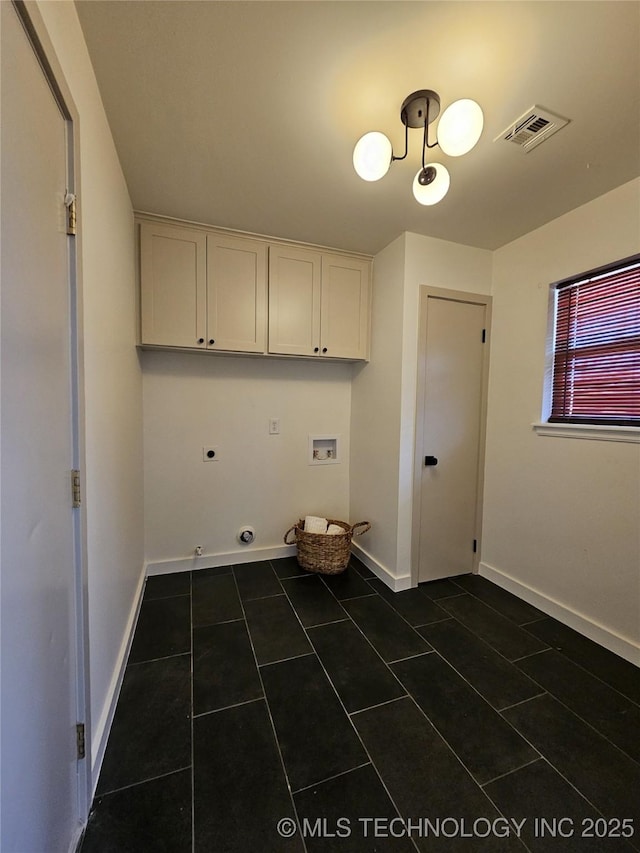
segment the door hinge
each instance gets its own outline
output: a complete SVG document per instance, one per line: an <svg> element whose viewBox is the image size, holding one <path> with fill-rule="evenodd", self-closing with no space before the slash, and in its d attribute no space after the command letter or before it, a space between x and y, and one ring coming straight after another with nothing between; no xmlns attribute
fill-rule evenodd
<svg viewBox="0 0 640 853"><path fill-rule="evenodd" d="M476 553L477 551L477 539L474 539L473 542L473 552Z"/></svg>
<svg viewBox="0 0 640 853"><path fill-rule="evenodd" d="M67 235L76 236L76 195L68 191L65 196L64 202L67 209Z"/></svg>
<svg viewBox="0 0 640 853"><path fill-rule="evenodd" d="M485 343L486 341L486 329L483 329L482 332L482 343Z"/></svg>
<svg viewBox="0 0 640 853"><path fill-rule="evenodd" d="M81 506L81 490L80 471L76 469L71 470L72 490L72 508L78 508Z"/></svg>
<svg viewBox="0 0 640 853"><path fill-rule="evenodd" d="M85 723L77 723L76 726L77 760L84 759L86 755L85 740Z"/></svg>

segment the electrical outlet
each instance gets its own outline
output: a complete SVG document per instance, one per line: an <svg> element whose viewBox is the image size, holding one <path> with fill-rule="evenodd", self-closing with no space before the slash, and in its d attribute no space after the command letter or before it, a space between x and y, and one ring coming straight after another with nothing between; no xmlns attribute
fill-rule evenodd
<svg viewBox="0 0 640 853"><path fill-rule="evenodd" d="M269 418L269 434L274 435L280 434L280 418Z"/></svg>
<svg viewBox="0 0 640 853"><path fill-rule="evenodd" d="M212 461L219 461L219 453L217 445L212 447L203 447L203 461L207 462Z"/></svg>

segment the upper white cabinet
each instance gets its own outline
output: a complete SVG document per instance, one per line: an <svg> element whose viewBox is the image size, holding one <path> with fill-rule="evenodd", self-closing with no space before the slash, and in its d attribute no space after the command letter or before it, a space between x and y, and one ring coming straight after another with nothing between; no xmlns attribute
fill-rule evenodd
<svg viewBox="0 0 640 853"><path fill-rule="evenodd" d="M271 245L269 256L269 352L276 354L301 355L314 355L320 353L321 254L302 249Z"/></svg>
<svg viewBox="0 0 640 853"><path fill-rule="evenodd" d="M323 253L283 246L270 246L269 262L269 353L314 356L355 360L368 359L370 304L370 265L368 261L336 254Z"/></svg>
<svg viewBox="0 0 640 853"><path fill-rule="evenodd" d="M206 346L206 234L195 230L150 222L142 222L140 236L141 286L141 343L146 344L193 348Z"/></svg>
<svg viewBox="0 0 640 853"><path fill-rule="evenodd" d="M141 343L149 345L264 353L266 344L267 247L264 243L241 238L214 235L193 229L142 221L140 234L141 280Z"/></svg>
<svg viewBox="0 0 640 853"><path fill-rule="evenodd" d="M267 264L267 245L261 242L239 237L211 235L207 235L207 347L218 350L264 353L266 342Z"/></svg>
<svg viewBox="0 0 640 853"><path fill-rule="evenodd" d="M211 228L168 223L140 217L141 301L141 345L263 354L360 360L368 360L370 309L370 261L360 258L225 232Z"/></svg>
<svg viewBox="0 0 640 853"><path fill-rule="evenodd" d="M321 354L332 357L347 359L367 359L369 355L370 305L370 262L338 255L322 254L321 319Z"/></svg>

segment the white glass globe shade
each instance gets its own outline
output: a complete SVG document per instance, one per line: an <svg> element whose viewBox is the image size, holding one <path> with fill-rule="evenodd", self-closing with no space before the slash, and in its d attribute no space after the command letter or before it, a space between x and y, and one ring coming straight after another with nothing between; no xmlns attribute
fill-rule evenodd
<svg viewBox="0 0 640 853"><path fill-rule="evenodd" d="M423 171L421 168L417 173L413 182L413 192L414 196L419 203L423 205L433 205L442 200L448 191L450 183L450 176L448 171L443 165L436 163L430 163L425 168L434 168L436 171L436 178L430 183L426 185L419 184L419 177Z"/></svg>
<svg viewBox="0 0 640 853"><path fill-rule="evenodd" d="M365 181L376 181L382 178L388 171L391 163L392 153L392 146L390 140L381 132L373 131L363 135L356 144L353 154L353 164L356 172Z"/></svg>
<svg viewBox="0 0 640 853"><path fill-rule="evenodd" d="M453 157L465 154L473 148L478 141L483 129L483 111L475 101L468 99L461 99L451 104L444 112L439 122L437 133L438 142L443 152L448 155Z"/></svg>

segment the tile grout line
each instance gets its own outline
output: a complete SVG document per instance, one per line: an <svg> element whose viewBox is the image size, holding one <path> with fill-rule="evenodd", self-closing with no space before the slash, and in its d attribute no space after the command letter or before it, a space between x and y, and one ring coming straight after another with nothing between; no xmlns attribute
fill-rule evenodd
<svg viewBox="0 0 640 853"><path fill-rule="evenodd" d="M263 695L258 697L229 705L204 711L194 715L194 719L200 719L207 716L247 705L265 700L266 697Z"/></svg>
<svg viewBox="0 0 640 853"><path fill-rule="evenodd" d="M563 772L541 751L536 748L526 736L517 729L516 729L522 738L534 749L539 753L541 759L547 763L558 775L578 793L580 797L586 801L597 813L603 816L606 816L605 812L599 808L595 806L595 805L588 796L569 780ZM620 751L625 757L630 758L629 756L613 744L611 744L614 748ZM519 705L521 705L540 697L532 697L532 699L526 700ZM540 695L549 695L552 699L556 699L550 694L546 693ZM572 709L567 709L570 713L574 713L570 710ZM595 733L599 734L598 732Z"/></svg>
<svg viewBox="0 0 640 853"><path fill-rule="evenodd" d="M457 620L460 625L472 634L478 639L484 643L510 663L514 663L515 660L520 660L533 655L551 650L549 646L536 652L533 652L529 655L522 656L516 659L511 660L492 644L485 639L473 628L456 616L450 613L451 616ZM497 611L493 611L499 616L505 619L511 627L521 630L519 626L509 620ZM537 639L541 642L538 638L526 631L526 635L532 639ZM477 599L477 600L482 604L485 603ZM459 596L451 596L451 598L456 597L461 597ZM474 596L468 596L474 598ZM443 601L446 599L440 599Z"/></svg>
<svg viewBox="0 0 640 853"><path fill-rule="evenodd" d="M485 787L492 784L497 781L518 772L523 769L544 759L540 754L539 756L511 770L501 774L479 785L484 790Z"/></svg>
<svg viewBox="0 0 640 853"><path fill-rule="evenodd" d="M430 647L419 653L405 657L389 661L385 661L386 665L390 667L395 664L410 660L430 654L434 653L436 651L434 647Z"/></svg>
<svg viewBox="0 0 640 853"><path fill-rule="evenodd" d="M337 690L313 644L313 643L295 608L291 605L295 615L313 649L318 662L346 717L350 724L357 739L360 743L364 752L398 816L402 814L375 764L370 753L360 735ZM394 677L401 687L406 691L407 690L383 659L379 653L373 646L347 611L348 617L381 660L383 664ZM411 837L409 840L415 849L419 850L415 841ZM352 768L344 772L350 772L359 768ZM373 594L381 597L376 591Z"/></svg>
<svg viewBox="0 0 640 853"><path fill-rule="evenodd" d="M547 648L514 660L514 662L548 651L554 651L558 653L570 663L596 680L602 683L606 687L615 692L635 706L640 708L640 702L637 702L612 684L606 681L599 675L571 657L562 649L549 644ZM615 657L627 663L627 661L594 641L567 625L561 622L559 623L564 628L576 634L580 638L594 643L598 648L610 653ZM528 631L526 632L542 642L545 642L528 630L527 626L549 619L555 619L553 617L546 615L544 617L528 623L524 623L521 627Z"/></svg>
<svg viewBox="0 0 640 853"><path fill-rule="evenodd" d="M604 817L606 816L604 811L594 805L594 803L564 775L559 768L554 765L545 755L540 754L540 757L519 768L504 774L480 786L485 794L496 807L499 808L489 793L484 790L484 787L509 776L531 765L541 761L547 765L577 793L579 797L585 801L595 812Z"/></svg>
<svg viewBox="0 0 640 853"><path fill-rule="evenodd" d="M468 776L472 784L475 785L479 792L486 797L494 806L499 814L505 817L502 811L497 805L484 791L482 786L444 735L423 709L408 688L406 688L408 697L413 702L417 709L444 744L454 758Z"/></svg>
<svg viewBox="0 0 640 853"><path fill-rule="evenodd" d="M437 599L433 599L429 597L427 593L423 593L429 600L436 604L439 602L448 600L452 598L456 598L461 597L465 595L469 595L470 594L462 590L458 593L456 593L449 595L443 596Z"/></svg>
<svg viewBox="0 0 640 853"><path fill-rule="evenodd" d="M126 667L127 668L139 666L160 661L170 660L170 659L179 657L183 657L191 654L191 650L188 651L178 652L174 654L132 662L131 663L127 662Z"/></svg>
<svg viewBox="0 0 640 853"><path fill-rule="evenodd" d="M548 695L548 691L543 689L540 693L522 700L513 704L496 710L500 715L505 711L510 710L542 696ZM537 681L533 683L537 685Z"/></svg>
<svg viewBox="0 0 640 853"><path fill-rule="evenodd" d="M454 671L477 695L493 712L497 715L521 738L533 748L540 758L541 752L531 744L518 730L510 721L502 716L501 712L497 710L479 690L455 667L440 653L438 649L434 649L434 651L442 661ZM530 697L529 699L523 700L523 702L530 701L535 697ZM519 705L524 703L515 703ZM424 714L429 719L428 715ZM538 682L533 683L537 685ZM415 700L417 705L417 700Z"/></svg>
<svg viewBox="0 0 640 853"><path fill-rule="evenodd" d="M299 788L292 792L294 796L300 793L340 778L365 767L371 766L372 762L369 760L359 765L337 773Z"/></svg>
<svg viewBox="0 0 640 853"><path fill-rule="evenodd" d="M365 712L373 710L409 698L408 694L406 692L405 695L393 698L373 705L358 709L352 712L349 712L349 716L352 717Z"/></svg>
<svg viewBox="0 0 640 853"><path fill-rule="evenodd" d="M94 801L123 791L130 790L139 786L158 780L166 778L170 776L190 770L190 765L179 768L134 782L133 783L105 791L99 794L94 794Z"/></svg>
<svg viewBox="0 0 640 853"><path fill-rule="evenodd" d="M491 796L479 783L476 783L482 793L496 810L505 819L509 820L509 818L499 806L495 800ZM529 851L529 853L535 853L529 845L521 838L517 836L517 841L522 844L525 850ZM531 764L535 763L540 760L544 761L544 757L532 760ZM529 766L528 764L523 766ZM516 772L515 770L510 772ZM502 778L501 776L496 778Z"/></svg>
<svg viewBox="0 0 640 853"><path fill-rule="evenodd" d="M203 624L193 625L193 630L198 630L212 627L220 625L225 625L243 621L242 617L238 618L225 620L219 622L215 622Z"/></svg>
<svg viewBox="0 0 640 853"><path fill-rule="evenodd" d="M381 662L391 674L398 684L406 693L406 689L400 680L396 675L365 633L355 621L349 612L345 608L346 618L338 621L341 623L347 621L351 622ZM309 636L308 631L320 626L309 626L309 630L304 626L292 602L290 601L291 606L313 649L336 695L339 694L334 684L315 649L312 638ZM380 599L382 597L376 592L374 592ZM427 648L426 652L420 653L423 654L431 650ZM339 624L337 623L326 623L329 624ZM338 697L342 705L342 700ZM362 596L365 597L373 597L371 596Z"/></svg>
<svg viewBox="0 0 640 853"><path fill-rule="evenodd" d="M298 813L293 795L291 784L289 778L283 757L276 729L259 665L244 606L235 574L235 571L231 571L243 615L246 629L254 660L254 662L263 693L264 699L264 704L270 724L273 738L279 758L282 771L287 789L289 793L290 801L295 818L303 849L306 853L307 847ZM283 585L273 569L270 561L268 561L270 569L283 590L283 594L286 596Z"/></svg>
<svg viewBox="0 0 640 853"><path fill-rule="evenodd" d="M283 593L282 592L278 593L273 593L268 595L252 597L243 598L241 599L243 603L245 602L262 601L266 599L269 599L278 597L282 597ZM238 592L240 596L239 588L238 586Z"/></svg>
<svg viewBox="0 0 640 853"><path fill-rule="evenodd" d="M534 683L538 685L543 692L537 696L525 701L529 701L548 694L551 698L579 720L593 732L609 744L613 748L635 764L640 766L640 758L635 758L628 753L621 747L616 744L611 738L583 717L558 697L533 678L529 676ZM504 710L510 710L510 708L505 708Z"/></svg>
<svg viewBox="0 0 640 853"><path fill-rule="evenodd" d="M289 657L266 662L261 664L259 662L257 665L258 669L290 661L295 660L312 655L315 653L312 649L310 651Z"/></svg>
<svg viewBox="0 0 640 853"><path fill-rule="evenodd" d="M385 603L406 622L415 632L420 627L425 627L426 625L435 624L453 618L446 610L442 609L442 617L425 623L413 624L384 594L378 593ZM373 587L373 582L377 581L381 584L394 595L404 592L409 592L413 589L417 589L420 592L419 588L413 587L396 593L388 587L379 579L375 578L370 580L370 583ZM438 605L438 600L431 599L423 592L422 596L429 603L440 609ZM448 596L451 597L459 597L457 596Z"/></svg>
<svg viewBox="0 0 640 853"><path fill-rule="evenodd" d="M415 630L419 631L420 628L425 628L434 625L441 624L442 622L454 620L452 619L456 618L450 615L446 615L444 618L435 620L427 623L423 623L413 626Z"/></svg>
<svg viewBox="0 0 640 853"><path fill-rule="evenodd" d="M515 664L523 660L542 654L544 654L552 650L550 646L549 648L542 649L520 657L514 659L510 662Z"/></svg>
<svg viewBox="0 0 640 853"><path fill-rule="evenodd" d="M417 630L417 626L412 625L406 617L398 610L382 595L376 591L374 592L385 604L394 613L403 620L412 631L417 634L419 638L430 646L428 642ZM446 615L444 619L438 621L446 621ZM437 603L430 599L429 599L433 603ZM447 610L442 612L446 614ZM449 618L451 618L449 613Z"/></svg>
<svg viewBox="0 0 640 853"><path fill-rule="evenodd" d="M546 690L519 667L516 666L516 660L522 660L526 657L546 653L550 649L544 649L519 659L511 660L464 624L461 620L455 617L450 618L464 630L469 633L473 639L503 660L507 664L512 666L516 674L529 680L535 687L541 687L542 692L526 699L503 708L498 708L478 689L471 684L445 655L445 653L434 647L442 659L458 673L496 712L501 713L501 711L517 705L543 694Z"/></svg>
<svg viewBox="0 0 640 853"><path fill-rule="evenodd" d="M470 595L510 622L518 627L522 627L523 624L534 624L532 623L540 620L549 617L541 611L540 612L544 614L540 617L521 624L507 615L496 607L486 601L479 596L457 583L456 583L455 578L451 581L467 594ZM513 595L517 600L522 602L535 610L540 610L522 599L490 581L485 578L482 579L488 583L509 595ZM471 573L471 576L482 577L482 576Z"/></svg>
<svg viewBox="0 0 640 853"><path fill-rule="evenodd" d="M619 695L627 701L635 706L640 708L640 702L636 701L613 685L606 681L597 674L572 658L561 649L550 645L548 648L534 654L538 654L548 651L553 651L558 653L571 664ZM595 642L575 631L578 636L591 642ZM608 650L596 643L599 649L603 649L608 652ZM575 630L561 623L568 630L574 631ZM533 654L517 659L522 660L528 657L532 657ZM616 655L614 656L628 663L625 659ZM615 654L611 651L610 654ZM633 666L633 664L628 665Z"/></svg>
<svg viewBox="0 0 640 853"><path fill-rule="evenodd" d="M142 603L147 603L155 601L165 601L169 599L176 598L190 597L190 592L188 593L179 593L171 595L161 596L151 596L143 597Z"/></svg>
<svg viewBox="0 0 640 853"><path fill-rule="evenodd" d="M610 810L605 811L596 806L587 795L573 784L558 767L557 767L548 759L544 756L542 756L542 760L550 766L567 784L601 816L606 817Z"/></svg>
<svg viewBox="0 0 640 853"><path fill-rule="evenodd" d="M332 625L339 624L349 619L348 615L345 615L345 617L340 619L333 620L326 622L306 626L306 629L311 630L318 628L325 627ZM294 605L290 602L292 606Z"/></svg>

